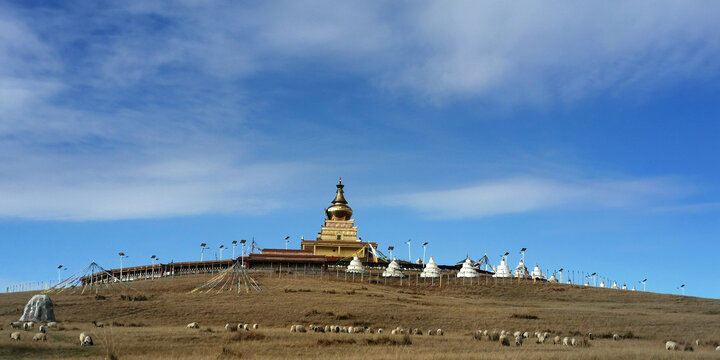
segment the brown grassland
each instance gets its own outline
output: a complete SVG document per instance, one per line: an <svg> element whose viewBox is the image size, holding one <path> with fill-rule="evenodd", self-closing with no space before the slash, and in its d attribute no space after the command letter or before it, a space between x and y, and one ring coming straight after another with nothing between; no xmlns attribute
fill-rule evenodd
<svg viewBox="0 0 720 360"><path fill-rule="evenodd" d="M32 332L23 332L22 342L10 342L8 322L17 320L32 293L0 294L0 359L68 359L72 358L161 359L281 359L296 358L319 359L615 359L720 359L712 344L720 342L720 300L531 282L496 285L492 281L471 286L416 287L414 283L404 287L334 280L279 278L258 274L255 278L264 286L261 293L221 293L188 294L189 290L210 278L210 274L132 282L137 292L147 297L147 301L128 301L120 298L120 293L107 292L103 300L90 295L51 294L60 328L48 331L48 343L31 343ZM475 329L547 331L564 336L590 332L599 335L616 333L625 334L627 338L617 342L602 338L592 341L589 347L565 347L548 343L540 345L528 338L522 347L504 347L487 339L475 340L472 335ZM412 336L408 345L401 336L364 334L290 333L289 325L310 323L367 326L388 329L396 326L445 329L445 336ZM671 339L688 345L698 337L706 343L690 352L664 350L664 342ZM224 324L238 322L259 323L262 328L249 332L226 332ZM78 339L79 332L88 332L94 336L96 347L80 347ZM196 321L202 326L199 330L186 328L186 324ZM104 328L93 328L92 320L105 322Z"/></svg>

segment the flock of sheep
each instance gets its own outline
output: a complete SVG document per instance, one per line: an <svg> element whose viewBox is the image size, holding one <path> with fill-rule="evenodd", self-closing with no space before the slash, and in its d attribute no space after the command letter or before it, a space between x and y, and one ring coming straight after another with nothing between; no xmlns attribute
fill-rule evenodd
<svg viewBox="0 0 720 360"><path fill-rule="evenodd" d="M46 333L48 328L57 328L57 322L50 322L45 324L41 324L38 329L38 332L33 335L32 340L34 342L42 341L43 342L47 341ZM35 326L35 322L11 322L10 325L11 329L21 329L27 332L34 330ZM22 341L22 333L18 331L10 333L10 341Z"/></svg>
<svg viewBox="0 0 720 360"><path fill-rule="evenodd" d="M57 322L47 322L47 323L39 325L38 332L33 335L32 340L34 342L47 342L47 334L48 329L57 329ZM34 330L36 324L33 322L24 322L16 321L9 324L12 329L21 329L28 333ZM90 346L94 345L92 337L84 332L79 335L80 346ZM21 341L23 336L20 331L10 332L10 341ZM104 327L103 323L98 323L93 320L92 324L96 327Z"/></svg>
<svg viewBox="0 0 720 360"><path fill-rule="evenodd" d="M376 329L371 327L359 327L335 325L324 325L326 326L310 324L307 328L303 325L298 324L296 325L291 325L290 330L292 332L304 333L309 331L319 333L337 333L360 334L383 334L385 330L381 328ZM391 334L396 335L404 334L406 333L410 335L423 335L423 330L416 328L409 328L405 329L400 327L391 330ZM427 331L428 336L437 335L442 336L445 332L441 329L431 329Z"/></svg>

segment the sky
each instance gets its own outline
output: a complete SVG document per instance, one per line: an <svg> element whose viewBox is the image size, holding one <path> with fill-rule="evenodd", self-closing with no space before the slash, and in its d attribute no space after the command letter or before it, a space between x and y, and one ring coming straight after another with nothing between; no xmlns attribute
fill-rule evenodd
<svg viewBox="0 0 720 360"><path fill-rule="evenodd" d="M618 3L559 1L492 2L324 1L228 2L221 1L0 1L0 244L0 288L24 282L57 280L57 265L68 267L67 276L94 261L107 268L119 267L118 251L126 252L125 266L148 264L153 254L163 262L200 260L200 243L207 243L206 259L234 240L254 238L261 248L283 248L285 235L296 249L301 237L316 238L340 176L361 237L407 260L408 239L413 260L422 256L422 242L428 242L427 253L443 265L487 254L496 266L505 251L514 269L525 246L527 264L551 273L562 268L636 286L647 277L647 290L678 295L682 283L687 295L720 298L718 271L720 226L720 81L720 3L667 1Z"/></svg>

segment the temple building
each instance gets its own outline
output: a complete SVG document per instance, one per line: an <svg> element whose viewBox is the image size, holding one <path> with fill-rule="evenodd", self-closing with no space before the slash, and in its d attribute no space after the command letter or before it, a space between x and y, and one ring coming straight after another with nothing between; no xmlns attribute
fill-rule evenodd
<svg viewBox="0 0 720 360"><path fill-rule="evenodd" d="M357 236L357 229L352 218L353 212L344 196L342 178L337 185L336 195L330 207L325 210L326 220L319 233L316 240L302 240L302 250L312 250L314 255L324 256L334 258L350 258L357 257L361 260L366 261L371 260L373 253L368 247L377 248L377 243L365 242Z"/></svg>

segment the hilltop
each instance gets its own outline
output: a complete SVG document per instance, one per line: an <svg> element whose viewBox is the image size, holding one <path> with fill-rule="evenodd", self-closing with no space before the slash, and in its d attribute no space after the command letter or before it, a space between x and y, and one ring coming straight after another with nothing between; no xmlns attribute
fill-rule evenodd
<svg viewBox="0 0 720 360"><path fill-rule="evenodd" d="M528 359L677 358L715 359L719 355L708 346L695 347L695 352L672 353L664 350L664 341L670 339L689 343L698 337L708 344L720 341L720 300L544 283L477 284L470 286L416 287L414 283L395 286L332 280L280 278L266 274L253 274L263 287L262 293L187 293L212 276L205 274L132 282L138 301L123 300L120 293L106 292L101 298L90 295L54 294L55 312L62 329L48 332L49 342L42 344L30 343L30 333L19 343L10 343L8 322L17 320L32 293L0 294L0 318L4 334L0 339L0 358L103 358L111 352L121 359L162 358L189 359L244 358L398 358L431 359L463 358L472 359ZM588 348L570 348L548 344L539 345L528 339L523 347L502 347L493 342L473 340L472 334L475 329L540 330L567 335L593 333L603 337L613 333L624 334L625 340L596 339ZM311 323L365 326L388 329L396 326L446 330L443 337L411 336L412 345L376 344L369 340L387 336L374 334L296 334L288 332L290 325ZM223 330L225 323L259 323L261 328L251 337ZM98 344L91 348L81 348L76 338L81 331L93 333ZM186 329L184 325L194 321L200 322L201 330ZM93 328L92 320L104 322L105 328Z"/></svg>

